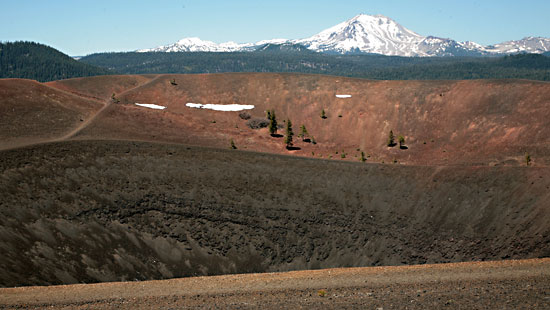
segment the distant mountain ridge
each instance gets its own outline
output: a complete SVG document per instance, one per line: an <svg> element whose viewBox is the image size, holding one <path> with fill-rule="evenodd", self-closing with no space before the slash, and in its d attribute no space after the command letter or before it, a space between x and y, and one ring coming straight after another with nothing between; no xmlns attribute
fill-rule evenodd
<svg viewBox="0 0 550 310"><path fill-rule="evenodd" d="M360 14L348 20L325 30L309 38L294 40L281 39L265 40L254 43L243 43L227 42L219 44L209 41L205 41L195 37L191 38L185 38L175 43L154 48L142 49L136 52L247 52L260 49L267 44L298 44L316 52L340 54L378 54L390 56L424 57L441 56L480 56L503 55L522 53L544 53L550 51L550 38L536 37L527 37L520 40L510 41L488 46L483 46L472 41L459 42L452 39L421 35L404 27L390 18L382 15L374 15Z"/></svg>
<svg viewBox="0 0 550 310"><path fill-rule="evenodd" d="M337 54L317 53L297 44L268 44L253 52L226 52L222 53L202 52L175 52L171 53L157 52L140 53L136 52L94 54L84 57L79 61L125 74L154 74L163 73L186 74L235 72L287 72L330 75L387 80L406 80L411 79L424 80L473 79L524 79L550 81L550 57L538 54L523 54L495 57L412 57L386 56L375 54Z"/></svg>

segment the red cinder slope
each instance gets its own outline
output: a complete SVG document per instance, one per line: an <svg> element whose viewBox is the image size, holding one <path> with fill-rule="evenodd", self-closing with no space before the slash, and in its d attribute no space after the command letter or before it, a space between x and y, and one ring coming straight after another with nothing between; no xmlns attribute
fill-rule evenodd
<svg viewBox="0 0 550 310"><path fill-rule="evenodd" d="M371 157L367 160L427 165L445 165L460 164L493 165L497 164L516 165L523 164L525 152L530 153L534 165L546 165L550 164L550 128L547 124L550 117L550 83L518 80L420 81L376 81L316 75L243 73L239 74L173 75L160 76L141 86L120 94L121 104L109 108L100 119L81 133L80 138L134 139L188 143L228 148L230 138L242 149L340 159L342 152L346 153L346 160L357 160L361 150ZM254 118L265 117L265 111L275 109L280 125L290 118L296 135L302 123L318 144L303 142L295 136L295 146L301 149L290 152L284 148L283 139L270 137L266 129L254 130L248 128L237 112L224 112L186 107L189 102L205 104L241 104L254 105L255 109L247 111ZM389 130L404 137L407 148L387 147ZM154 110L136 106L135 102L166 106L166 110ZM351 95L351 98L337 98L336 95ZM323 108L327 116L326 120L320 117ZM175 79L177 85L169 83Z"/></svg>
<svg viewBox="0 0 550 310"><path fill-rule="evenodd" d="M60 90L49 87L35 81L19 79L0 79L0 149L16 147L21 145L51 141L62 137L94 115L103 105L103 103L71 94Z"/></svg>

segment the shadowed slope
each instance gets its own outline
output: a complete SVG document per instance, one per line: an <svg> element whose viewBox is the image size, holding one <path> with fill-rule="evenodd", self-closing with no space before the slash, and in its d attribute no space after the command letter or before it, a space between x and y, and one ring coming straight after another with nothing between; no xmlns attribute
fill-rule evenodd
<svg viewBox="0 0 550 310"><path fill-rule="evenodd" d="M550 256L550 170L544 167L424 167L351 163L235 151L158 144L112 141L69 141L35 146L0 152L0 251L0 285L7 286L169 278L186 276L339 267L427 263L543 257Z"/></svg>

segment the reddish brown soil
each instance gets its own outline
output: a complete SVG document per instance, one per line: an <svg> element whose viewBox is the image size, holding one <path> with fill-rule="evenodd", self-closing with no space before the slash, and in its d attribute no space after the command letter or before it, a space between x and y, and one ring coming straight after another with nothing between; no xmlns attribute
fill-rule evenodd
<svg viewBox="0 0 550 310"><path fill-rule="evenodd" d="M106 283L102 284L0 289L0 309L44 309L48 308L65 309L285 309L468 309L550 309L550 259L535 260L412 266L335 269L281 273L236 275L139 282ZM324 297L319 296L320 291L325 291Z"/></svg>
<svg viewBox="0 0 550 310"><path fill-rule="evenodd" d="M396 161L407 164L436 165L470 164L479 165L523 165L525 151L530 154L535 165L548 165L550 161L550 127L546 125L550 116L550 83L515 80L431 81L374 81L325 76L286 74L211 74L207 75L165 75L120 96L123 104L110 107L102 117L80 134L80 138L134 139L172 142L221 147L228 147L231 138L240 149L340 159L343 150L347 160L356 160L360 150L371 156L370 161ZM285 119L292 119L295 134L299 134L299 126L304 125L319 144L303 143L295 135L295 145L302 150L289 152L284 148L282 138L271 138L266 129L252 130L238 116L239 112L222 112L194 109L184 106L187 102L223 104L235 103L256 105L250 113L254 117L264 117L266 109L274 109L281 125ZM405 137L407 150L386 147L389 130ZM160 111L134 106L135 102L156 104L167 106L166 110ZM99 89L104 84L110 84L111 77L95 78L90 88ZM54 86L71 87L79 81L57 82ZM350 94L353 98L345 99L335 98L335 94ZM326 111L328 119L320 119L321 109ZM171 79L176 79L178 85L171 85Z"/></svg>
<svg viewBox="0 0 550 310"><path fill-rule="evenodd" d="M93 116L103 106L103 102L88 99L45 86L35 81L16 79L0 79L0 149L9 148L29 144L50 141L68 134L71 130L79 126Z"/></svg>
<svg viewBox="0 0 550 310"><path fill-rule="evenodd" d="M119 94L133 88L144 84L154 78L156 76L148 75L135 75L133 76L127 75L121 76L100 76L68 79L64 80L45 83L46 85L73 93L80 96L89 97L99 100L110 100L113 93L114 94Z"/></svg>
<svg viewBox="0 0 550 310"><path fill-rule="evenodd" d="M252 74L113 76L65 80L43 84L26 80L0 80L0 278L2 286L159 279L185 276L340 267L451 262L546 257L550 256L550 167L550 83L514 80L451 81L374 81L314 75ZM137 289L143 282L69 287L2 290L0 296L0 307L112 307L190 307L293 308L297 306L345 308L548 308L548 260L523 262L496 262L486 265L460 265L310 272L275 275L284 286L271 285L271 274L175 280L147 288L150 294ZM303 142L295 135L295 151L286 151L281 138L271 137L265 129L250 129L237 112L219 112L185 107L186 102L224 104L252 104L251 118L263 118L266 110L275 109L280 123L291 118L296 135L303 123L318 144ZM407 149L386 146L389 131L405 136ZM158 104L168 108L161 111L135 106L134 102ZM314 292L320 287L328 289L328 298L318 298ZM361 151L369 155L366 165L357 161ZM525 167L524 156L527 151L532 158L531 167ZM239 151L228 151L230 138L234 140ZM338 99L335 94L351 94L352 98ZM115 105L110 98L113 92L121 102ZM403 275L386 278L392 270ZM265 153L303 156L292 158ZM329 117L319 118L323 108Z"/></svg>
<svg viewBox="0 0 550 310"><path fill-rule="evenodd" d="M48 88L35 82L20 80L3 80L0 86L2 105L4 121L2 148L48 140L67 138L61 132L70 133L70 126L79 139L115 139L171 142L227 148L232 138L240 149L338 159L357 160L362 150L368 155L370 161L428 165L522 165L526 151L531 155L533 165L545 166L550 164L550 127L546 125L550 116L550 83L516 80L424 81L378 81L314 75L245 73L240 74L109 76L72 79L47 83ZM267 109L275 109L281 125L285 119L292 119L295 134L299 134L299 128L303 123L318 144L303 142L295 135L295 145L299 150L289 151L284 148L283 139L269 136L267 129L251 130L239 116L239 112L222 112L194 109L184 106L188 102L223 104L234 103L256 105L249 113L255 118L264 117ZM56 109L44 108L62 103L73 110L98 111L98 103L110 102L113 92L122 103L110 106L91 122L75 131L80 119L85 119L90 114L72 115L72 122L58 122L61 114ZM391 129L396 136L403 135L408 149L386 146L388 133ZM162 111L135 106L134 102L159 104L169 107ZM335 98L335 94L350 94L353 98L343 99ZM322 108L327 112L327 119L319 118ZM176 79L177 85L170 84L171 79ZM51 98L55 93L59 98Z"/></svg>

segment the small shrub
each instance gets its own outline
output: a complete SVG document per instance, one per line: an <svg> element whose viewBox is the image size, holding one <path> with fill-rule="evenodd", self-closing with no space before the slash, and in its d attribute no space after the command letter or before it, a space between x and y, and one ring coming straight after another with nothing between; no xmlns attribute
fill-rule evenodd
<svg viewBox="0 0 550 310"><path fill-rule="evenodd" d="M317 292L317 293L319 297L325 297L327 293L326 290L322 289Z"/></svg>
<svg viewBox="0 0 550 310"><path fill-rule="evenodd" d="M172 79L170 82L170 84L176 86L174 85L179 85L177 84L175 79Z"/></svg>
<svg viewBox="0 0 550 310"><path fill-rule="evenodd" d="M321 112L321 117L322 119L326 119L327 118L325 110L323 109Z"/></svg>
<svg viewBox="0 0 550 310"><path fill-rule="evenodd" d="M113 93L111 97L112 102L116 104L120 103L120 101L115 95L115 93Z"/></svg>
<svg viewBox="0 0 550 310"><path fill-rule="evenodd" d="M317 143L314 137L312 135L311 137L311 143L315 145L316 143L317 145Z"/></svg>
<svg viewBox="0 0 550 310"><path fill-rule="evenodd" d="M252 117L251 116L248 112L241 112L240 114L239 112L239 117L244 120L248 120Z"/></svg>
<svg viewBox="0 0 550 310"><path fill-rule="evenodd" d="M529 153L526 152L525 155L525 160L526 166L529 166L531 162L531 158L529 154Z"/></svg>
<svg viewBox="0 0 550 310"><path fill-rule="evenodd" d="M247 121L246 125L252 129L256 129L265 128L269 126L269 121L265 119L261 118L254 118Z"/></svg>
<svg viewBox="0 0 550 310"><path fill-rule="evenodd" d="M230 141L230 149L237 149L237 148L232 138Z"/></svg>

